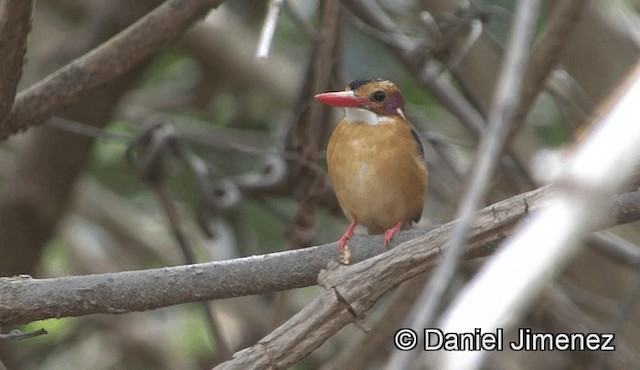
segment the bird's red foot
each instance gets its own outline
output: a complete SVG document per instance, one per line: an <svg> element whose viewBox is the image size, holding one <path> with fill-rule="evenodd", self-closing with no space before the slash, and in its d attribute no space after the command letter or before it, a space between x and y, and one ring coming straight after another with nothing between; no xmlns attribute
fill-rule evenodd
<svg viewBox="0 0 640 370"><path fill-rule="evenodd" d="M391 240L396 232L400 231L402 226L402 222L398 221L393 227L385 231L384 245L386 249L389 245L390 244Z"/></svg>
<svg viewBox="0 0 640 370"><path fill-rule="evenodd" d="M338 241L338 249L340 262L345 265L349 264L350 260L350 252L347 245L347 241L354 235L354 230L356 226L356 222L357 221L353 220L344 234Z"/></svg>

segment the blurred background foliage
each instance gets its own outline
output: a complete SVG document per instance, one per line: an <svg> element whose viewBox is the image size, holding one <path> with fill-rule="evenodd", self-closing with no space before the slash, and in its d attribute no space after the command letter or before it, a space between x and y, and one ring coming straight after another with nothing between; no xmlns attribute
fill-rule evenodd
<svg viewBox="0 0 640 370"><path fill-rule="evenodd" d="M281 12L269 60L256 62L254 55L268 3L243 0L226 2L195 27L153 56L121 95L102 129L76 118L54 118L48 128L33 129L2 144L0 183L5 190L11 186L11 169L29 145L32 135L55 129L69 136L97 136L87 163L74 185L74 190L51 235L29 273L38 277L99 273L175 265L184 263L154 192L125 159L130 142L154 116L172 126L181 145L210 166L213 182L223 179L235 181L249 174L262 175L261 162L271 156L288 163L288 139L298 116L314 102L307 86L320 19L321 1L288 0ZM206 369L220 362L220 339L234 352L252 344L272 330L277 322L292 315L315 295L315 286L281 295L246 297L213 302L210 306L222 337L214 337L199 305L192 304L133 314L45 320L27 325L23 330L46 328L49 335L3 345L2 359L10 369ZM577 28L559 71L553 75L511 147L527 167L535 150L563 146L636 60L640 44L637 14L638 1L591 2ZM331 57L336 73L331 79L331 89L341 89L352 79L382 77L395 81L403 90L414 125L428 144L429 161L441 161L441 155L432 155L436 146L448 155L448 166L430 162L434 169L420 227L450 220L475 151L476 140L377 36L346 8L341 9L338 52ZM189 243L199 262L274 252L294 246L285 231L291 224L304 189L296 186L252 188L229 209L215 210L199 222L198 213L203 201L197 175L182 160L165 155L163 185L176 205ZM458 6L476 7L483 21L483 34L453 74L444 67L443 76L457 87L485 117L500 59L483 59L474 48L498 58L509 32L513 1L503 0L470 1L382 0L378 2L404 35L416 40L428 38L422 12L430 12L434 19L455 19ZM24 89L92 47L92 33L99 33L105 22L122 22L110 12L141 12L136 8L150 9L161 1L37 0L25 71L20 87ZM630 272L614 262L601 262L602 257L581 257L564 277L583 300L581 308L606 323L612 312L598 310L596 301L614 308L631 281ZM309 245L333 242L344 232L345 220L330 199L314 209ZM317 369L337 360L345 343L363 340L364 334L349 326L294 368ZM556 353L534 361L525 354L503 356L508 360L495 360L503 368L558 368L574 355ZM533 187L503 187L499 178L489 200L500 200ZM637 320L625 333L630 351L639 358L640 340ZM390 348L389 340L365 368L377 368ZM387 297L369 317L373 323L381 317L394 297ZM629 240L639 240L637 226L618 228ZM548 0L538 22L542 30L554 4ZM342 111L326 110L328 126L338 122ZM324 136L316 163L326 169ZM198 223L207 222L212 235L205 235ZM602 277L593 272L605 270L621 273ZM600 32L594 39L585 27Z"/></svg>

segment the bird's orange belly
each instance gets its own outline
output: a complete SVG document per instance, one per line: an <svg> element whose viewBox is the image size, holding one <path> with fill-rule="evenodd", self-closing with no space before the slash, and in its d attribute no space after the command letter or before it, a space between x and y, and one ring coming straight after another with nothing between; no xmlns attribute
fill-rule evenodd
<svg viewBox="0 0 640 370"><path fill-rule="evenodd" d="M380 233L392 227L399 221L406 223L419 216L422 209L427 180L426 168L411 150L416 150L410 146L406 148L395 146L387 141L381 147L369 142L361 148L357 142L332 148L329 159L329 171L337 198L346 216L368 228L370 233Z"/></svg>

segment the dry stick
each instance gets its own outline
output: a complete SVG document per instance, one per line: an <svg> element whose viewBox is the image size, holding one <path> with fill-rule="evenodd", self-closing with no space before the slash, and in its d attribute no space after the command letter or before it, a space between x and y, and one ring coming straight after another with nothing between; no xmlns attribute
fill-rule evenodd
<svg viewBox="0 0 640 370"><path fill-rule="evenodd" d="M466 192L458 209L458 221L453 233L450 247L445 255L443 263L439 266L417 301L407 320L407 326L418 332L423 328L432 326L440 307L454 277L468 237L475 211L481 203L485 195L492 175L495 170L510 127L512 116L517 106L522 75L526 65L528 46L532 37L539 6L537 1L520 0L517 4L513 23L513 30L509 41L509 45L488 119L489 125L478 147L478 159L472 170L470 189ZM393 354L387 365L388 369L407 369L416 352L406 351L398 351Z"/></svg>
<svg viewBox="0 0 640 370"><path fill-rule="evenodd" d="M13 330L6 334L0 334L0 340L19 340L32 338L34 337L49 334L46 330L41 328L37 330L28 332L22 332L19 330Z"/></svg>
<svg viewBox="0 0 640 370"><path fill-rule="evenodd" d="M324 1L322 8L322 21L314 53L315 59L312 65L313 69L308 86L308 97L312 96L329 88L333 63L333 57L338 35L338 15L340 6L338 0ZM308 237L301 237L297 235L300 228L310 228L308 218L313 217L313 211L322 196L319 192L324 189L325 175L324 170L317 171L318 167L314 165L305 171L298 171L302 174L307 174L307 179L299 176L298 182L308 182L306 193L298 203L294 218L287 227L288 241L287 249L307 246L301 243L308 242ZM323 121L326 108L315 101L308 108L308 115L306 120L299 119L295 120L291 136L292 141L299 141L300 153L304 163L316 164L319 152L319 148L323 140L323 134L328 125Z"/></svg>
<svg viewBox="0 0 640 370"><path fill-rule="evenodd" d="M1 124L13 104L18 84L22 75L23 67L27 46L27 40L31 27L32 12L34 0L8 0L2 2L0 9L0 119Z"/></svg>
<svg viewBox="0 0 640 370"><path fill-rule="evenodd" d="M597 233L593 233L587 241L592 248L619 263L625 264L634 268L640 268L640 248L639 246L624 239L619 236L609 232L599 232Z"/></svg>
<svg viewBox="0 0 640 370"><path fill-rule="evenodd" d="M0 127L0 139L4 139L31 126L38 125L51 116L74 103L79 99L125 73L180 34L212 8L220 4L223 0L172 0L165 3L97 48L70 63L19 94L12 109Z"/></svg>
<svg viewBox="0 0 640 370"><path fill-rule="evenodd" d="M256 53L256 59L263 61L267 60L271 46L276 27L279 14L283 4L284 0L271 0L269 6L260 36L260 39Z"/></svg>
<svg viewBox="0 0 640 370"><path fill-rule="evenodd" d="M609 205L611 201L610 194L618 190L629 180L640 160L640 148L637 144L640 139L640 127L634 123L638 113L637 101L640 97L640 63L602 109L595 121L601 123L567 156L555 180L559 192L546 208L526 223L514 237L507 241L501 251L489 261L456 298L450 309L442 319L442 331L447 332L467 332L479 328L484 331L511 326L522 316L532 300L553 277L553 272L559 270L579 251L581 238L603 221L598 210ZM485 353L481 351L476 353L441 354L439 368L478 368L481 364ZM469 305L473 305L472 312Z"/></svg>
<svg viewBox="0 0 640 370"><path fill-rule="evenodd" d="M338 17L340 5L338 0L326 0L321 7L321 22L314 48L310 83L306 84L309 90L302 96L308 98L318 93L329 89L331 81L334 53L339 33ZM314 210L320 202L326 186L326 173L314 166L302 171L298 170L298 183L307 183L305 194L298 202L294 216L285 229L285 234L287 238L287 249L306 247L314 242L315 230ZM301 142L299 151L294 151L300 154L304 162L316 164L327 123L323 122L325 118L326 107L314 101L309 107L307 119L298 119L293 122L291 140ZM285 322L288 304L286 291L276 295L274 306L273 326L276 327Z"/></svg>

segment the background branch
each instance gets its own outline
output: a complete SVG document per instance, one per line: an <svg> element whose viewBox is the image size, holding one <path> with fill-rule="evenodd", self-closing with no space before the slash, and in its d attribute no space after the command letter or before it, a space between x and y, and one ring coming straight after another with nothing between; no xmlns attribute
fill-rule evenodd
<svg viewBox="0 0 640 370"><path fill-rule="evenodd" d="M522 83L522 91L519 103L513 118L515 122L513 127L517 128L522 124L544 85L548 75L557 65L561 59L568 40L566 36L570 34L588 1L578 0L564 0L559 2L553 10L549 23L532 47L531 54ZM514 129L509 133L514 134Z"/></svg>
<svg viewBox="0 0 640 370"><path fill-rule="evenodd" d="M12 106L15 96L17 87L21 77L24 63L27 46L27 40L31 27L31 20L34 0L8 0L1 3L0 8L0 67L0 81L3 81L0 85L0 122L2 122Z"/></svg>
<svg viewBox="0 0 640 370"><path fill-rule="evenodd" d="M167 1L146 16L104 44L81 57L19 94L12 110L0 127L0 138L5 138L31 126L40 124L46 119L75 102L84 95L100 87L129 70L188 28L199 18L203 17L208 10L220 4L223 0L191 0L187 1Z"/></svg>

